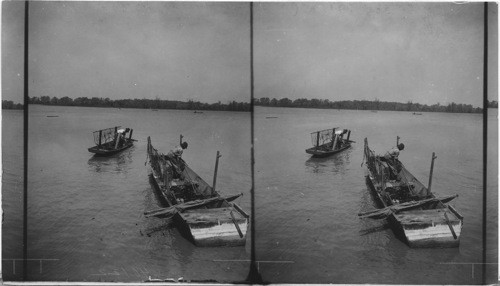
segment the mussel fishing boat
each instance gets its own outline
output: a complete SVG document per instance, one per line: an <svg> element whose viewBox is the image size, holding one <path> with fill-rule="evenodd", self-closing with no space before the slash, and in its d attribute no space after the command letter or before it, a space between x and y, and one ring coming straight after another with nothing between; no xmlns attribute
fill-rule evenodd
<svg viewBox="0 0 500 286"><path fill-rule="evenodd" d="M93 153L98 156L109 156L124 150L132 146L135 139L132 139L133 129L127 128L120 128L120 125L115 127L109 128L96 131L93 132L95 146L87 149L89 152Z"/></svg>
<svg viewBox="0 0 500 286"><path fill-rule="evenodd" d="M459 214L455 208L447 203L459 195L454 195L443 197L437 197L431 192L433 165L436 157L433 152L428 188L426 187L409 172L399 160L391 160L377 155L369 148L367 139L365 137L364 148L364 154L368 172L367 180L374 193L375 198L383 208L359 214L360 218L369 218L380 219L387 218L395 234L399 236L411 247L458 247L463 223L463 216Z"/></svg>
<svg viewBox="0 0 500 286"><path fill-rule="evenodd" d="M174 222L181 232L194 242L198 246L228 246L244 245L246 241L246 235L249 222L249 215L233 201L243 194L239 194L228 196L222 196L215 190L218 162L220 156L218 151L217 153L213 185L212 187L200 177L180 158L174 159L167 155L161 154L152 146L150 137L148 136L147 151L151 171L150 176L154 188L162 202L166 207L156 210L145 212L146 217L174 218Z"/></svg>
<svg viewBox="0 0 500 286"><path fill-rule="evenodd" d="M347 129L341 129L337 128L329 129L318 131L311 133L311 136L313 147L306 149L306 153L313 155L313 157L324 157L332 155L338 153L347 149L351 147L351 143L356 143L350 140L351 131ZM346 138L343 136L346 135Z"/></svg>

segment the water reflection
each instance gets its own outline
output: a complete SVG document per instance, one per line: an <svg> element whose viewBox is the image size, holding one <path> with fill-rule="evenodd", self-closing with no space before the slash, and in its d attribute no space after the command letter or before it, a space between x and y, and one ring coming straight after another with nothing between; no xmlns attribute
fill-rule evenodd
<svg viewBox="0 0 500 286"><path fill-rule="evenodd" d="M132 147L120 153L114 154L115 155L105 157L101 156L93 156L88 160L88 164L89 170L93 171L97 173L106 172L110 172L119 173L124 172L128 169L127 166L131 165L132 159L132 153L136 147L132 145Z"/></svg>
<svg viewBox="0 0 500 286"><path fill-rule="evenodd" d="M345 151L328 157L322 158L310 157L305 163L306 171L310 173L335 173L344 174L348 168L348 166L350 163L350 156L353 149L349 149Z"/></svg>

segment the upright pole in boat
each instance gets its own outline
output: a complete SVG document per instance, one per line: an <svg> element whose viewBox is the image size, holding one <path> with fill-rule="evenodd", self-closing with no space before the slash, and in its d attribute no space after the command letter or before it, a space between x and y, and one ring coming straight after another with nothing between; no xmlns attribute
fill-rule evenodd
<svg viewBox="0 0 500 286"><path fill-rule="evenodd" d="M316 143L316 150L319 146L319 132L320 134L319 130L316 134L317 134Z"/></svg>
<svg viewBox="0 0 500 286"><path fill-rule="evenodd" d="M182 143L183 136L181 133L180 137L180 141L179 145L183 144Z"/></svg>
<svg viewBox="0 0 500 286"><path fill-rule="evenodd" d="M347 140L348 142L350 138L351 131L351 130L348 131Z"/></svg>
<svg viewBox="0 0 500 286"><path fill-rule="evenodd" d="M397 137L397 142L396 146L400 145L399 144L399 141L400 137L398 135Z"/></svg>
<svg viewBox="0 0 500 286"><path fill-rule="evenodd" d="M132 137L133 129L131 129L129 135L129 139L133 138Z"/></svg>
<svg viewBox="0 0 500 286"><path fill-rule="evenodd" d="M214 173L213 184L212 190L214 194L215 193L216 181L218 167L218 163L219 159L221 156L219 151L217 151L216 161Z"/></svg>
<svg viewBox="0 0 500 286"><path fill-rule="evenodd" d="M428 187L428 191L430 194L431 190L432 180L433 173L434 161L437 157L436 155L435 157L435 152L432 153L432 158L430 171Z"/></svg>
<svg viewBox="0 0 500 286"><path fill-rule="evenodd" d="M332 134L331 138L332 136L331 142L332 140L332 150L334 146L334 145L333 141L334 142L336 138L335 139L336 135L335 132L336 128L333 128L332 130Z"/></svg>
<svg viewBox="0 0 500 286"><path fill-rule="evenodd" d="M116 149L118 148L121 137L121 133L116 133L116 137L115 148Z"/></svg>
<svg viewBox="0 0 500 286"><path fill-rule="evenodd" d="M102 130L100 130L99 133L99 142L98 146L100 149L102 142Z"/></svg>

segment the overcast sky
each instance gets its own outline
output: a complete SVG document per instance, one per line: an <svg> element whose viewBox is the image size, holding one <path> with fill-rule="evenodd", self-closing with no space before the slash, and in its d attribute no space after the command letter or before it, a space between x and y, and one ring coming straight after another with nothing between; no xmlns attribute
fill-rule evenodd
<svg viewBox="0 0 500 286"><path fill-rule="evenodd" d="M427 104L456 102L482 106L483 94L483 32L484 20L482 3L460 5L449 3L259 3L255 6L255 78L256 96L299 98L317 98L335 100L359 99L406 102L410 101ZM492 60L498 63L496 49ZM491 34L495 41L498 29ZM496 81L493 90L497 95Z"/></svg>
<svg viewBox="0 0 500 286"><path fill-rule="evenodd" d="M335 100L361 99L431 104L453 102L482 106L483 36L483 4L422 3L266 3L254 3L254 49L255 97L315 98ZM182 100L192 99L207 102L248 101L250 96L250 27L248 3L178 2L30 2L30 96L80 97L139 98ZM24 3L2 1L2 98L20 102L23 94L23 29ZM495 45L490 56L492 78L497 79L497 9L490 16L495 25L490 28L490 42ZM490 91L497 100L497 82L490 81Z"/></svg>
<svg viewBox="0 0 500 286"><path fill-rule="evenodd" d="M129 98L157 98L175 100L198 100L204 102L250 101L250 24L249 3L213 3L121 2L30 2L29 32L30 96L108 97L112 99ZM22 97L22 47L23 22L24 4L3 2L3 21L8 22L4 27L4 98Z"/></svg>

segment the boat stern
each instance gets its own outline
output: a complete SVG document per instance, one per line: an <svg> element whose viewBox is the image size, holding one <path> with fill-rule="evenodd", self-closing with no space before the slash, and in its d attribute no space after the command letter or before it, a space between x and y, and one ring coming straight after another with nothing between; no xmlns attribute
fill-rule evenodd
<svg viewBox="0 0 500 286"><path fill-rule="evenodd" d="M390 216L406 239L409 246L413 248L432 248L430 247L445 248L458 247L460 243L460 237L463 224L463 217L451 206L440 209L418 210L406 211Z"/></svg>
<svg viewBox="0 0 500 286"><path fill-rule="evenodd" d="M185 230L187 230L192 238L195 245L200 246L212 247L217 246L238 246L245 245L246 241L246 236L249 223L249 216L238 207L235 205L229 207L208 209L200 209L188 210L179 214Z"/></svg>

